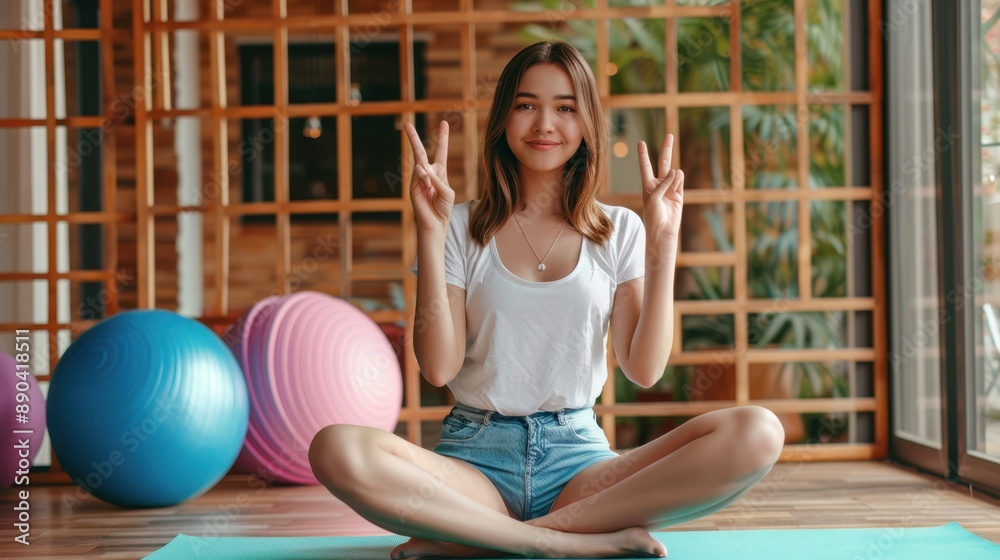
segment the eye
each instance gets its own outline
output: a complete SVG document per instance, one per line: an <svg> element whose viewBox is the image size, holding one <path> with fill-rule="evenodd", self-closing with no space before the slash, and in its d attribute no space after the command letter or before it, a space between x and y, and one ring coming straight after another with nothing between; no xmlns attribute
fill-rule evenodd
<svg viewBox="0 0 1000 560"><path fill-rule="evenodd" d="M567 110L563 112L575 112L575 108L572 106L568 105L560 106L560 110Z"/></svg>
<svg viewBox="0 0 1000 560"><path fill-rule="evenodd" d="M516 106L515 109L521 110L522 109L531 109L532 105L528 103L523 103L521 104Z"/></svg>

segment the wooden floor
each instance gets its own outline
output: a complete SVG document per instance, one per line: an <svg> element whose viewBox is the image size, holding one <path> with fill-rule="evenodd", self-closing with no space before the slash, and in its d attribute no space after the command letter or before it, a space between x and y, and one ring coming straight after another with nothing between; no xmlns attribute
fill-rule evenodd
<svg viewBox="0 0 1000 560"><path fill-rule="evenodd" d="M89 497L77 501L76 486L30 486L30 546L15 544L10 520L16 504L14 489L4 490L0 504L4 511L0 537L0 558L141 558L166 544L179 533L203 536L252 536L370 535L386 533L354 513L319 487L282 487L260 488L249 486L244 478L228 478L201 497L174 507L144 510L122 510ZM767 528L920 527L958 521L968 530L1000 544L1000 501L950 484L905 468L878 462L832 463L784 463L777 465L763 482L732 506L711 516L677 526L675 530L713 530Z"/></svg>

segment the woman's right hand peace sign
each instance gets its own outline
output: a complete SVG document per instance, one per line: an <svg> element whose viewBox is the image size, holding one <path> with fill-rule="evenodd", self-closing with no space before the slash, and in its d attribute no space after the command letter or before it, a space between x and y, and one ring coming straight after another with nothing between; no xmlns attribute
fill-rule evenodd
<svg viewBox="0 0 1000 560"><path fill-rule="evenodd" d="M404 128L414 155L415 165L410 188L410 197L414 210L419 232L424 232L446 234L451 212L455 198L455 191L448 185L447 174L447 160L449 129L447 121L441 121L438 143L433 164L429 163L427 154L416 130L411 123L405 123Z"/></svg>

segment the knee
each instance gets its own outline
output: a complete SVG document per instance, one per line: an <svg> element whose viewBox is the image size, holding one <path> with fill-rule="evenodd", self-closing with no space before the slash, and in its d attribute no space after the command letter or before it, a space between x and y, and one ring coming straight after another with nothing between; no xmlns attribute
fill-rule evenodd
<svg viewBox="0 0 1000 560"><path fill-rule="evenodd" d="M361 448L364 438L358 437L358 426L335 424L321 429L312 439L308 453L309 462L314 474L319 482L328 487L335 486L349 486L353 475L358 472L359 464L359 455L365 451Z"/></svg>
<svg viewBox="0 0 1000 560"><path fill-rule="evenodd" d="M733 423L738 433L737 437L742 456L746 462L745 467L748 471L753 472L769 469L777 462L784 444L784 429L778 417L768 409L758 406L744 406L734 410L736 417Z"/></svg>

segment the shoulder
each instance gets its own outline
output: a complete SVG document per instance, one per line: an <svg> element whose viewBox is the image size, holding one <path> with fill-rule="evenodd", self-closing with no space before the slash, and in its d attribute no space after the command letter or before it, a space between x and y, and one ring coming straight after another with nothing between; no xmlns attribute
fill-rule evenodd
<svg viewBox="0 0 1000 560"><path fill-rule="evenodd" d="M615 236L633 232L637 229L641 229L642 225L641 216L630 208L622 206L615 206L599 202L598 205L613 224L614 228L612 235Z"/></svg>

